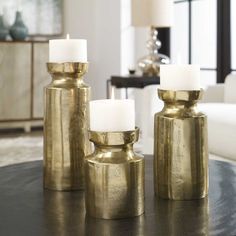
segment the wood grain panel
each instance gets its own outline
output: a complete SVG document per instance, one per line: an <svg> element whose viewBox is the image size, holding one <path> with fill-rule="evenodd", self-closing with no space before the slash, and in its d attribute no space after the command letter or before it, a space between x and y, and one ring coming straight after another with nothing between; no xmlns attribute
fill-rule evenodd
<svg viewBox="0 0 236 236"><path fill-rule="evenodd" d="M44 87L50 83L50 76L47 71L46 64L48 61L49 54L48 51L48 44L44 43L34 43L34 65L33 76L34 80L33 85L33 117L36 118L43 117L43 91Z"/></svg>
<svg viewBox="0 0 236 236"><path fill-rule="evenodd" d="M30 93L31 85L30 87L31 75L31 44L29 43L21 44L23 43L2 43L0 46L0 110L0 120L11 119L30 119Z"/></svg>

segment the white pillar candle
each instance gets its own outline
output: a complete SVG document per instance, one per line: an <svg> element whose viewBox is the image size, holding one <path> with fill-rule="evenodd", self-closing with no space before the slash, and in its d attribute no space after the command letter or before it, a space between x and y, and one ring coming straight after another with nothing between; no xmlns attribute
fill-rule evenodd
<svg viewBox="0 0 236 236"><path fill-rule="evenodd" d="M135 108L134 100L127 99L119 100L111 99L107 99L105 100L99 100L91 101L90 104L90 130L95 131L106 132L125 131L134 130L135 128Z"/></svg>
<svg viewBox="0 0 236 236"><path fill-rule="evenodd" d="M84 39L70 39L68 34L66 39L61 39L49 40L49 62L57 63L74 62L87 62L87 41Z"/></svg>
<svg viewBox="0 0 236 236"><path fill-rule="evenodd" d="M197 65L161 65L160 68L160 88L163 90L193 90L200 90L200 67Z"/></svg>

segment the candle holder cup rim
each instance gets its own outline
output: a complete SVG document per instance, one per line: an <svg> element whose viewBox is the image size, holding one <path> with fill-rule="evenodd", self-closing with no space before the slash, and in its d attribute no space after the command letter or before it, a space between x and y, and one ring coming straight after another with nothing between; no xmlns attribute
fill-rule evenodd
<svg viewBox="0 0 236 236"><path fill-rule="evenodd" d="M180 101L184 102L195 101L201 100L201 99L203 95L203 89L195 90L170 90L158 89L158 95L160 99L166 102L170 101L171 102Z"/></svg>
<svg viewBox="0 0 236 236"><path fill-rule="evenodd" d="M78 74L79 77L81 77L88 72L89 63L87 62L68 62L60 63L48 62L47 65L48 72L51 74Z"/></svg>
<svg viewBox="0 0 236 236"><path fill-rule="evenodd" d="M121 131L97 131L89 130L89 140L98 145L113 146L117 146L121 145L132 144L138 141L139 135L139 128L135 126L135 130Z"/></svg>

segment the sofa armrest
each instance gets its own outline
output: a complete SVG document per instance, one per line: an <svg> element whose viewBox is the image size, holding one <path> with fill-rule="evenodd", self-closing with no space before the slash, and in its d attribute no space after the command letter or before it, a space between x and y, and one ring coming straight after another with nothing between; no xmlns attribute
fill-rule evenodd
<svg viewBox="0 0 236 236"><path fill-rule="evenodd" d="M206 103L219 103L224 102L224 89L225 85L223 84L215 84L217 85L212 85L207 87L204 92L203 98L201 102Z"/></svg>
<svg viewBox="0 0 236 236"><path fill-rule="evenodd" d="M234 103L235 105L236 101L236 92L235 94L236 88L236 74L230 74L226 77L225 82L225 87L224 102L227 103Z"/></svg>

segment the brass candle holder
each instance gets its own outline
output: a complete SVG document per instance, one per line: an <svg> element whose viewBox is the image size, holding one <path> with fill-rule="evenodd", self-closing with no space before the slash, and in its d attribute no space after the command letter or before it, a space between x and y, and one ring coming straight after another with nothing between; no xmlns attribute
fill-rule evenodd
<svg viewBox="0 0 236 236"><path fill-rule="evenodd" d="M208 149L207 126L207 117L197 109L197 102L202 96L202 90L196 91L176 91L158 90L158 94L165 104L163 110L155 115L154 154L154 186L156 195L162 198L177 200L187 200L204 198L208 193Z"/></svg>
<svg viewBox="0 0 236 236"><path fill-rule="evenodd" d="M88 137L89 111L90 87L83 82L83 76L88 70L88 63L47 63L48 70L52 77L52 82L45 88L44 137L44 187L48 189L59 190L79 190L84 188L84 162L85 156L91 153L91 146Z"/></svg>
<svg viewBox="0 0 236 236"><path fill-rule="evenodd" d="M142 155L138 154L133 151L133 144L138 140L139 132L137 128L133 131L117 132L100 132L90 131L90 140L94 143L95 147L94 153L87 157L85 163L85 168L86 184L85 188L86 210L88 215L98 218L111 219L131 217L137 216L143 214L144 210L144 159Z"/></svg>

